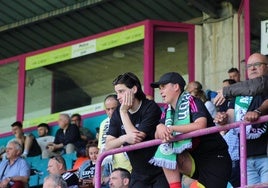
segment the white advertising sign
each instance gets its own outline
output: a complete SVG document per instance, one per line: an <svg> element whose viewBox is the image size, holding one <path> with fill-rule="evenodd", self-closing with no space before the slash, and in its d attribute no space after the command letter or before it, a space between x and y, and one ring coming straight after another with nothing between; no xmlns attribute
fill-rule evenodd
<svg viewBox="0 0 268 188"><path fill-rule="evenodd" d="M261 21L261 54L268 55L268 20L264 20L266 21Z"/></svg>

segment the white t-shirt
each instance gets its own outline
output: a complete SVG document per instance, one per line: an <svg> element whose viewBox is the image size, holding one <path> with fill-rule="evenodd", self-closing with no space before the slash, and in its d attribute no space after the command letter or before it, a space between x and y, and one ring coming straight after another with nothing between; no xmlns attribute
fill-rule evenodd
<svg viewBox="0 0 268 188"><path fill-rule="evenodd" d="M45 137L40 137L36 138L37 141L42 151L46 150L46 147L49 142L54 142L55 137L53 136L43 136Z"/></svg>

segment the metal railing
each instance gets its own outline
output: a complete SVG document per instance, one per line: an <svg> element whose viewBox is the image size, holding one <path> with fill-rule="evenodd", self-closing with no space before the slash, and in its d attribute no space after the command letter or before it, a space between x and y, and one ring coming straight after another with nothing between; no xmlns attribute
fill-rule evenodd
<svg viewBox="0 0 268 188"><path fill-rule="evenodd" d="M241 181L240 183L242 188L246 187L247 183L247 173L246 162L247 158L246 153L246 126L248 125L266 122L268 121L268 115L264 116L261 116L257 121L251 122L244 121L236 122L224 125L225 126L215 126L195 131L188 133L178 135L171 141L177 141L185 139L214 133L227 130L234 128L240 127L240 165ZM162 142L160 139L157 139L153 140L147 141L132 145L130 145L119 148L114 149L107 151L104 152L99 155L96 163L95 174L95 188L100 188L101 186L101 165L103 160L106 156L129 151L145 148L162 144Z"/></svg>

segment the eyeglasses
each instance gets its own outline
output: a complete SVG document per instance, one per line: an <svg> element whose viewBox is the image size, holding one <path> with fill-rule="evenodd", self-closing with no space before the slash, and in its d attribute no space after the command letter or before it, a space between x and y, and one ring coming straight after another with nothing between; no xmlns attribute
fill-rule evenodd
<svg viewBox="0 0 268 188"><path fill-rule="evenodd" d="M267 63L263 62L254 62L256 63L248 64L246 66L247 70L248 69L254 66L255 67L260 67L262 65L267 65Z"/></svg>

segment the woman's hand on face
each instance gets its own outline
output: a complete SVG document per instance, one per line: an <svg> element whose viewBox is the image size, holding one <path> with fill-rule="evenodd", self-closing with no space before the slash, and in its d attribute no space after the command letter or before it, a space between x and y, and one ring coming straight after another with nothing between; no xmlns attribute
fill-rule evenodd
<svg viewBox="0 0 268 188"><path fill-rule="evenodd" d="M134 100L134 94L132 90L130 88L129 90L125 92L124 96L120 109L122 111L127 111L133 106Z"/></svg>

